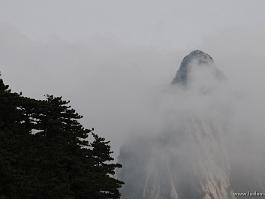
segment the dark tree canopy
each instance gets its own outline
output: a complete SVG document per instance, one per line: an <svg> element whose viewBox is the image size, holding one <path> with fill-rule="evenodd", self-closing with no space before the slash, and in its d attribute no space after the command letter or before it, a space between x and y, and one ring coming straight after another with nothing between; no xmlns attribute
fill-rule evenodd
<svg viewBox="0 0 265 199"><path fill-rule="evenodd" d="M25 97L20 94L11 91L3 81L0 77L0 199L108 199L120 198L119 189L123 183L114 177L116 169L121 167L121 165L113 162L112 154L110 146L110 142L99 136L94 131L94 129L87 129L82 126L79 121L82 117L69 105L69 101L62 100L62 97L55 97L51 95L47 95L45 100L38 100Z"/></svg>

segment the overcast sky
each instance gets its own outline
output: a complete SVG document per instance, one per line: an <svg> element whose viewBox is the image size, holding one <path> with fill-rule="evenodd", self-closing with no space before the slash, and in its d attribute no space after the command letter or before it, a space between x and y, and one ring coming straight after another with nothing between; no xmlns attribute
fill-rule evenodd
<svg viewBox="0 0 265 199"><path fill-rule="evenodd" d="M201 42L202 38L207 37L208 35L226 28L238 27L242 26L247 27L264 26L265 16L264 14L265 4L264 0L201 0L199 1L193 0L113 0L41 0L0 0L0 22L4 24L11 24L30 37L36 39L47 39L51 36L73 41L89 42L94 37L106 37L106 39L116 39L122 42L135 44L148 45L157 45L176 48L188 48Z"/></svg>
<svg viewBox="0 0 265 199"><path fill-rule="evenodd" d="M232 71L230 76L239 78L264 79L265 36L265 0L259 0L129 0L22 0L0 0L0 69L3 77L15 91L23 91L24 95L40 98L46 93L65 96L80 113L85 116L84 120L86 127L94 127L103 135L111 140L116 150L124 137L128 134L126 126L133 125L137 117L137 113L144 105L143 101L149 99L143 97L147 91L153 92L154 88L161 89L171 81L183 56L192 50L199 48L211 54L225 72ZM254 69L263 72L255 73L248 73ZM238 66L231 71L230 65ZM257 79L257 86L261 83Z"/></svg>

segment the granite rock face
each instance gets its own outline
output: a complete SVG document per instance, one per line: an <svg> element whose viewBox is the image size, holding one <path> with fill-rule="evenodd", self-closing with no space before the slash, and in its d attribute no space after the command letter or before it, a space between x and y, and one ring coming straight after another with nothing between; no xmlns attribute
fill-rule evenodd
<svg viewBox="0 0 265 199"><path fill-rule="evenodd" d="M200 50L194 50L186 56L183 59L177 72L175 77L172 82L172 84L176 84L187 85L190 78L190 74L193 68L196 67L209 67L211 68L213 72L212 75L215 76L216 79L222 79L225 77L224 76L220 70L216 68L213 58L209 55Z"/></svg>
<svg viewBox="0 0 265 199"><path fill-rule="evenodd" d="M181 95L195 88L197 92L191 92L190 96L191 102L185 108L175 102L161 119L170 118L164 125L159 133L155 135L142 133L143 135L131 140L129 143L121 147L119 160L123 166L119 176L125 183L121 191L123 198L138 199L228 199L233 198L230 180L230 166L227 160L225 145L223 143L223 137L226 125L222 118L214 119L220 116L213 111L209 111L208 102L214 103L209 96L213 92L207 86L224 78L223 74L217 69L211 56L199 50L195 50L185 57L182 62L172 83L173 86L179 85L185 89L172 90L178 92L176 97L182 97ZM197 103L197 99L201 102L199 109L193 108ZM179 110L174 110L175 106L180 106ZM201 89L203 93L207 95L201 95ZM173 102L175 95L173 92Z"/></svg>

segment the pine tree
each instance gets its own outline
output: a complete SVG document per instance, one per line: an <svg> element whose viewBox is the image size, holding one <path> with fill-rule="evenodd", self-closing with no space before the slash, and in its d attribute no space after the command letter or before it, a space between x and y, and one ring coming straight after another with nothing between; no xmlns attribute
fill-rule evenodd
<svg viewBox="0 0 265 199"><path fill-rule="evenodd" d="M120 181L112 177L115 173L115 169L117 168L121 168L121 164L112 163L108 163L113 161L114 160L111 156L111 152L110 148L109 141L105 141L105 138L99 137L97 134L93 133L94 140L91 145L92 147L92 155L94 162L94 167L93 169L94 173L98 174L98 178L95 190L98 190L98 193L100 193L100 198L109 198L113 199L118 198L120 197L119 188L122 188L121 187L123 183Z"/></svg>
<svg viewBox="0 0 265 199"><path fill-rule="evenodd" d="M27 178L27 174L24 167L26 160L27 155L26 151L29 151L30 130L25 124L26 120L28 119L24 113L21 106L22 98L20 94L14 93L9 89L9 86L4 84L2 79L0 79L0 196L10 198L20 198L19 195L24 183Z"/></svg>
<svg viewBox="0 0 265 199"><path fill-rule="evenodd" d="M51 182L51 176L47 175L44 177L45 181L45 186L48 186L51 193L50 198L57 198L60 196L54 194L59 192L62 194L60 197L64 196L83 199L90 198L120 198L119 189L122 183L112 177L115 173L115 169L121 167L121 165L108 162L112 161L109 142L105 142L103 138L101 138L94 133L93 130L86 129L77 121L82 118L76 111L69 106L69 101L62 100L62 97L56 97L49 95L47 97L46 104L42 108L41 114L37 120L39 121L39 132L35 135L42 139L41 143L46 143L41 151L46 151L44 159L48 165L44 165L43 168L53 168L55 178ZM93 135L94 141L91 143L90 135Z"/></svg>
<svg viewBox="0 0 265 199"><path fill-rule="evenodd" d="M62 97L55 97L51 95L47 95L45 100L39 100L23 97L22 94L12 93L8 86L4 84L2 79L0 79L0 198L13 199L82 199L109 199L120 198L119 188L121 187L122 182L114 178L115 170L122 166L113 162L109 142L95 134L93 129L87 129L82 126L79 121L82 117L73 109L69 105L69 101L62 100Z"/></svg>
<svg viewBox="0 0 265 199"><path fill-rule="evenodd" d="M48 95L46 100L41 108L41 114L37 117L38 122L37 126L39 132L35 134L40 143L39 156L42 157L40 164L42 171L41 170L42 175L41 180L43 184L42 187L44 187L42 195L45 197L54 198L70 196L75 198L75 192L72 187L75 179L78 173L82 172L81 169L85 169L80 166L82 158L83 152L81 147L87 142L86 140L90 131L84 128L77 120L82 118L68 105L70 101L65 101L60 97L55 97ZM45 192L49 189L49 193ZM45 196L46 194L50 195Z"/></svg>

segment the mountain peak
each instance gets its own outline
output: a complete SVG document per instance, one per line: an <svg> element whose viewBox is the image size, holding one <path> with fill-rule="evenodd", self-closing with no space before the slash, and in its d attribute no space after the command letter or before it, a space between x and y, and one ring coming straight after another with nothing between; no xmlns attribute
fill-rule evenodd
<svg viewBox="0 0 265 199"><path fill-rule="evenodd" d="M172 84L180 83L182 84L186 84L187 82L189 73L191 69L194 65L198 66L203 65L214 65L214 61L212 57L208 54L200 50L194 50L186 56L183 59L175 77L172 82Z"/></svg>

